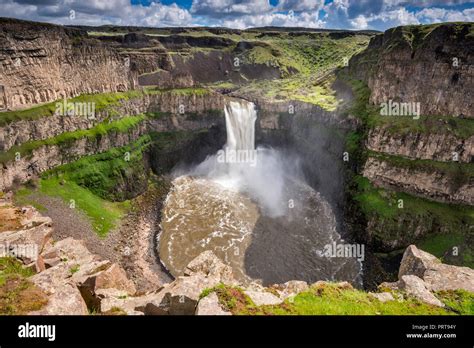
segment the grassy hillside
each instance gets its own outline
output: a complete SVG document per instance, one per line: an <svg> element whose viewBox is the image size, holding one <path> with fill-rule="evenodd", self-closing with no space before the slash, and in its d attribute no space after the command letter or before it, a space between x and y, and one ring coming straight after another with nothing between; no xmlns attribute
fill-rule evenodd
<svg viewBox="0 0 474 348"><path fill-rule="evenodd" d="M335 110L338 104L334 91L331 87L334 77L334 70L344 65L352 55L361 51L367 46L370 37L365 35L358 35L335 39L326 33L292 36L283 33L277 36L263 35L257 39L263 43L244 53L245 60L252 63L258 63L276 67L280 70L281 78L268 81L252 81L238 89L243 93L263 97L269 100L298 100L318 105L328 110Z"/></svg>

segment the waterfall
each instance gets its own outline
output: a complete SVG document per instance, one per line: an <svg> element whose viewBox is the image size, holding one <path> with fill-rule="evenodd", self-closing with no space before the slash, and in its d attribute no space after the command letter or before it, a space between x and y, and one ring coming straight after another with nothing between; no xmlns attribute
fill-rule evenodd
<svg viewBox="0 0 474 348"><path fill-rule="evenodd" d="M243 101L230 101L225 107L225 114L227 138L227 143L226 145L227 149L236 151L241 150L254 150L255 146L255 122L257 117L254 103Z"/></svg>
<svg viewBox="0 0 474 348"><path fill-rule="evenodd" d="M248 194L254 201L258 203L263 213L273 216L280 216L284 214L288 202L283 196L285 176L299 165L285 160L281 153L275 149L262 147L255 148L255 124L257 115L255 106L252 102L232 100L227 103L224 108L226 125L227 139L225 146L214 155L210 156L192 170L190 174L195 176L206 177L226 189Z"/></svg>

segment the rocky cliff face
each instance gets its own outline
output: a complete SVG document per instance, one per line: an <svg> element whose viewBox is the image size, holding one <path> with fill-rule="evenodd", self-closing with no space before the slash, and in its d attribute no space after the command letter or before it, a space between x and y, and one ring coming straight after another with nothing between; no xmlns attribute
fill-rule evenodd
<svg viewBox="0 0 474 348"><path fill-rule="evenodd" d="M12 160L3 164L0 170L1 177L0 182L0 189L5 190L15 183L23 183L31 179L48 170L63 164L69 163L84 156L91 155L103 152L115 147L119 147L127 145L136 140L142 135L146 133L146 124L141 124L125 132L112 132L104 136L91 138L87 137L75 140L64 145L45 145L33 150L30 155L21 157L17 160Z"/></svg>
<svg viewBox="0 0 474 348"><path fill-rule="evenodd" d="M474 157L474 135L464 139L458 137L449 133L407 133L403 134L391 130L389 126L383 126L375 128L369 130L367 141L367 148L373 151L386 153L392 155L402 156L412 159L422 159L449 162L456 160L463 163L470 163Z"/></svg>
<svg viewBox="0 0 474 348"><path fill-rule="evenodd" d="M130 68L119 54L99 41L89 38L86 33L79 30L65 28L60 26L7 19L2 19L0 23L0 63L3 67L0 71L0 109L18 109L63 98L68 98L84 93L112 92L128 90L133 87L132 75Z"/></svg>
<svg viewBox="0 0 474 348"><path fill-rule="evenodd" d="M376 256L374 269L378 268L390 274L400 259L393 252L414 244L426 246L437 243L438 255L456 264L470 265L472 210L474 193L473 170L473 106L472 101L474 36L472 23L444 23L428 26L409 26L393 28L373 37L365 50L350 59L348 70L350 78L363 81L353 83L357 105L355 115L360 121L357 135L361 140L357 145L356 157L360 160L353 168L357 174L369 179L361 178L349 201L355 196L357 201L350 213L351 226L355 226L354 234L361 242L371 246L371 250L384 256ZM391 100L395 102L419 102L421 117L394 116L382 116L377 108ZM416 286L418 279L399 279L401 287L407 284ZM451 255L454 246L463 249L460 257ZM366 285L376 283L371 279L366 279ZM367 183L367 188L362 188L361 182Z"/></svg>
<svg viewBox="0 0 474 348"><path fill-rule="evenodd" d="M124 98L117 103L96 111L93 119L80 115L68 115L54 114L50 116L39 117L35 119L14 121L0 128L0 150L7 151L14 146L18 146L29 141L36 141L51 138L66 132L89 129L110 119L114 120L145 113L172 113L182 120L188 115L195 114L201 114L204 121L207 113L215 112L224 108L225 97L219 94L210 92L203 95L197 95L190 90L189 94L181 95L172 91L153 94L139 93L137 97ZM183 106L182 113L179 106ZM159 130L159 126L155 126L156 130ZM186 129L185 125L180 129Z"/></svg>
<svg viewBox="0 0 474 348"><path fill-rule="evenodd" d="M371 180L375 185L385 187L393 188L438 201L461 204L474 205L474 183L471 177L460 177L460 182L456 182L444 173L436 170L430 171L421 169L403 168L397 167L382 159L371 157L366 161L363 171L363 175Z"/></svg>
<svg viewBox="0 0 474 348"><path fill-rule="evenodd" d="M474 86L474 25L470 23L456 24L449 24L422 26L408 26L394 28L372 38L367 49L360 54L351 58L349 66L352 74L366 81L371 91L370 101L377 105L387 102L391 99L402 102L420 102L422 115L450 115L458 117L474 118L473 94Z"/></svg>

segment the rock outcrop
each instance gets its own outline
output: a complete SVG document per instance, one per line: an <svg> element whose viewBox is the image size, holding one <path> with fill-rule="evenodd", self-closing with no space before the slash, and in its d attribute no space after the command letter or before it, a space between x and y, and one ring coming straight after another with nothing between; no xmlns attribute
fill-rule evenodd
<svg viewBox="0 0 474 348"><path fill-rule="evenodd" d="M382 158L373 157L369 157L366 162L363 169L363 175L376 185L388 188L395 188L398 190L434 200L444 202L470 205L474 205L474 181L471 177L464 174L460 178L459 182L456 182L440 170L435 168L426 169L422 168L399 167Z"/></svg>
<svg viewBox="0 0 474 348"><path fill-rule="evenodd" d="M463 289L469 291L474 292L474 272L471 268L454 266L441 263L437 258L430 254L419 249L415 246L411 244L405 251L399 270L399 276L400 278L406 275L415 275L422 279L427 285L428 289L433 291L446 290Z"/></svg>
<svg viewBox="0 0 474 348"><path fill-rule="evenodd" d="M412 159L421 159L448 162L452 162L456 160L461 163L470 163L474 157L474 136L464 139L458 137L449 133L443 133L429 132L423 133L409 132L405 134L391 130L390 127L377 127L370 130L367 137L367 149L377 152L382 152L387 154L401 156Z"/></svg>
<svg viewBox="0 0 474 348"><path fill-rule="evenodd" d="M367 82L371 92L370 101L374 104L379 105L390 100L405 102L420 102L422 115L447 115L461 117L474 118L473 92L474 88L474 38L471 34L474 30L472 23L445 23L425 26L407 26L392 28L372 38L367 49L351 58L349 65L352 75Z"/></svg>
<svg viewBox="0 0 474 348"><path fill-rule="evenodd" d="M437 298L433 292L444 290L455 290L462 289L467 291L474 292L474 270L467 267L461 267L443 264L435 256L418 249L415 245L411 245L405 250L399 270L399 281L392 283L382 283L379 287L383 289L388 288L395 290L399 290L424 302L437 306L444 307L444 304Z"/></svg>
<svg viewBox="0 0 474 348"><path fill-rule="evenodd" d="M69 132L91 128L107 118L109 114L117 114L123 117L145 113L154 113L163 115L155 118L150 117L124 132L111 131L97 137L82 137L63 144L45 145L35 148L29 153L19 152L20 156L4 163L0 168L0 190L4 190L12 186L15 180L19 182L25 182L43 172L60 165L69 163L85 156L101 153L110 149L127 145L135 141L141 136L154 132L189 131L208 129L223 122L220 111L223 107L225 98L218 94L197 95L192 93L188 95L175 94L171 92L158 93L160 94L144 95L139 98L124 99L120 104L98 113L96 121L88 121L83 117L55 116L46 116L35 120L14 122L6 126L0 128L0 146L11 149L12 145L20 145L26 142L43 140L58 135L63 131ZM184 113L179 112L179 105L186 105Z"/></svg>

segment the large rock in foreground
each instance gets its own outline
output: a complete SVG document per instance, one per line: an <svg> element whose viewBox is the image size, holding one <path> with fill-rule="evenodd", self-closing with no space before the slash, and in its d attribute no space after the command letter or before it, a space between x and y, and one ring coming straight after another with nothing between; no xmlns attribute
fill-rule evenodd
<svg viewBox="0 0 474 348"><path fill-rule="evenodd" d="M393 290L400 290L404 292L408 295L416 298L426 303L444 308L444 304L435 296L434 292L445 290L458 290L462 289L467 291L474 292L474 270L467 267L461 267L443 264L434 256L417 248L415 245L411 245L405 250L399 270L399 279L397 282L380 284L379 288L389 288Z"/></svg>
<svg viewBox="0 0 474 348"><path fill-rule="evenodd" d="M415 275L423 280L431 291L463 289L474 293L474 270L467 267L462 267L444 264L434 256L417 248L416 246L410 245L405 251L399 270L399 279L406 275Z"/></svg>
<svg viewBox="0 0 474 348"><path fill-rule="evenodd" d="M165 294L159 303L155 302L148 305L145 310L145 314L194 315L202 292L206 289L214 287L219 284L223 283L230 284L235 284L236 282L233 277L231 267L224 264L212 251L207 251L202 253L188 264L183 276L179 277L161 291Z"/></svg>

